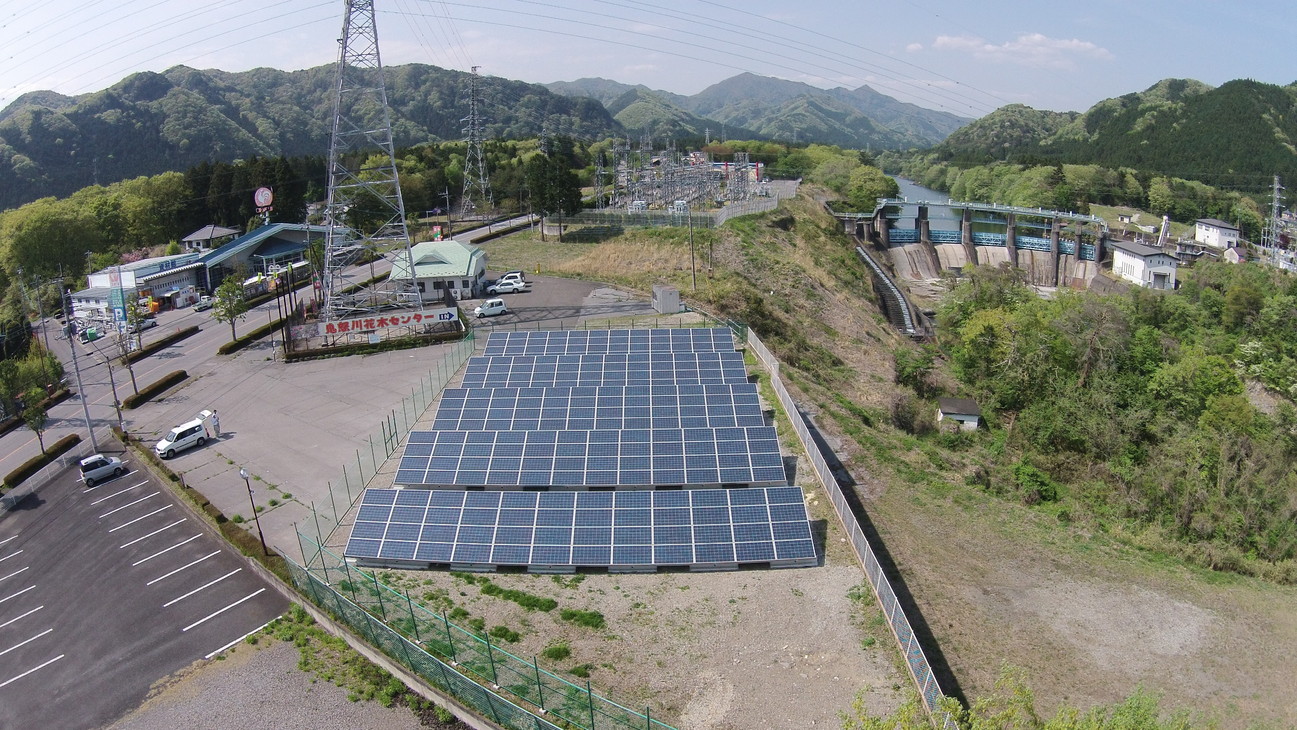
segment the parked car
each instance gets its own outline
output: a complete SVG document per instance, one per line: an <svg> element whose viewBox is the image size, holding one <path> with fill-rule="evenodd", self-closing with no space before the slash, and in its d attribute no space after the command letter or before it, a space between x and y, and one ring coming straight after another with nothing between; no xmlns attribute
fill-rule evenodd
<svg viewBox="0 0 1297 730"><path fill-rule="evenodd" d="M523 281L515 279L510 279L506 280L500 280L487 287L487 293L496 295L501 294L520 292L524 292L529 290L529 284Z"/></svg>
<svg viewBox="0 0 1297 730"><path fill-rule="evenodd" d="M213 297L206 295L202 295L194 305L194 311L204 311L212 308L214 304L214 300Z"/></svg>
<svg viewBox="0 0 1297 730"><path fill-rule="evenodd" d="M209 410L203 410L192 420L179 425L173 429L155 445L155 453L164 458L171 458L178 452L196 446L201 447L210 439L215 436L213 421L214 413Z"/></svg>
<svg viewBox="0 0 1297 730"><path fill-rule="evenodd" d="M474 309L474 315L478 318L494 316L506 314L508 310L503 299L495 298L487 300Z"/></svg>
<svg viewBox="0 0 1297 730"><path fill-rule="evenodd" d="M495 282L499 283L507 281L515 281L525 283L525 272L521 270L514 270L503 273Z"/></svg>
<svg viewBox="0 0 1297 730"><path fill-rule="evenodd" d="M156 319L150 318L146 318L128 326L127 333L135 334L154 327L158 325Z"/></svg>
<svg viewBox="0 0 1297 730"><path fill-rule="evenodd" d="M127 469L122 461L117 457L106 456L102 454L94 454L79 461L82 481L88 487L92 487L108 478L117 477L126 473Z"/></svg>

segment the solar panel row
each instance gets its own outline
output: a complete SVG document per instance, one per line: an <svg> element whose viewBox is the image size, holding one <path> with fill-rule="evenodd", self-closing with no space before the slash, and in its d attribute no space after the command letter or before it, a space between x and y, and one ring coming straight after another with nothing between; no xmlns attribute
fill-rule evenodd
<svg viewBox="0 0 1297 730"><path fill-rule="evenodd" d="M462 387L519 387L738 383L749 382L741 352L730 351L694 353L629 353L613 354L471 357L466 364Z"/></svg>
<svg viewBox="0 0 1297 730"><path fill-rule="evenodd" d="M765 420L755 384L743 383L706 386L672 386L624 388L611 387L555 388L463 388L447 390L442 396L432 427L439 430L607 430L661 428L714 428L765 425ZM697 391L682 396L680 390Z"/></svg>
<svg viewBox="0 0 1297 730"><path fill-rule="evenodd" d="M816 555L800 487L719 490L561 493L485 492L367 489L345 552L348 557L391 563L464 563L505 565L596 567L666 565L696 565L762 562L784 565L813 564Z"/></svg>
<svg viewBox="0 0 1297 730"><path fill-rule="evenodd" d="M432 431L411 433L395 479L396 484L430 486L553 486L569 488L599 486L697 486L723 484L773 484L787 481L776 433L770 426L738 428L643 429L612 431Z"/></svg>
<svg viewBox="0 0 1297 730"><path fill-rule="evenodd" d="M574 354L630 352L697 352L735 350L735 342L728 328L688 328L684 329L638 329L502 332L492 333L488 338L485 350L486 356L509 355Z"/></svg>

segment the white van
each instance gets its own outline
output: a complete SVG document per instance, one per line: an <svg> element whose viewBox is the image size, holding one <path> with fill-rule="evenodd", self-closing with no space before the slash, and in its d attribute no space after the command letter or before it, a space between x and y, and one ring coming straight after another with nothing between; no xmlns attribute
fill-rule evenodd
<svg viewBox="0 0 1297 730"><path fill-rule="evenodd" d="M214 415L209 409L200 412L195 419L182 424L174 428L155 445L155 452L158 456L170 459L178 452L192 447L204 445L208 439L215 438L216 434L213 421Z"/></svg>

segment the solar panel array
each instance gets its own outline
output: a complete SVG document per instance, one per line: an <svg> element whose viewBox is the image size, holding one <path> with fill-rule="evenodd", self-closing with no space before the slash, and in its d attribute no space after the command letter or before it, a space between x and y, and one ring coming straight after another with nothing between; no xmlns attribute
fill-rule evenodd
<svg viewBox="0 0 1297 730"><path fill-rule="evenodd" d="M484 354L488 356L515 355L554 355L600 353L651 352L692 352L735 351L734 337L728 328L686 328L682 329L636 329L494 332L488 338Z"/></svg>
<svg viewBox="0 0 1297 730"><path fill-rule="evenodd" d="M744 361L728 328L707 329L534 332L496 332L489 336L484 356L469 358L461 387L444 390L430 430L410 433L394 483L421 489L366 489L345 554L364 563L418 567L431 565L528 566L534 570L603 567L616 570L646 570L654 566L731 567L748 562L790 566L815 564L816 555L800 487L788 487L777 433L766 422L756 385L749 381Z"/></svg>
<svg viewBox="0 0 1297 730"><path fill-rule="evenodd" d="M656 487L734 484L781 484L787 482L774 427L667 429L629 429L605 431L412 431L394 481L400 485L516 488L521 486L573 488L619 486Z"/></svg>
<svg viewBox="0 0 1297 730"><path fill-rule="evenodd" d="M476 356L468 359L462 387L628 386L658 384L715 384L748 382L748 377L741 353L732 350L721 352L653 352L549 355Z"/></svg>
<svg viewBox="0 0 1297 730"><path fill-rule="evenodd" d="M593 492L467 492L463 491L366 489L344 554L364 562L420 568L432 564L484 566L528 566L534 569L568 569L581 567L642 570L658 566L733 567L738 564L767 563L776 568L815 565L816 553L800 487L777 487L718 490Z"/></svg>
<svg viewBox="0 0 1297 730"><path fill-rule="evenodd" d="M734 384L524 388L451 388L444 391L432 426L437 430L609 430L659 428L713 428L766 425L756 385L751 383Z"/></svg>

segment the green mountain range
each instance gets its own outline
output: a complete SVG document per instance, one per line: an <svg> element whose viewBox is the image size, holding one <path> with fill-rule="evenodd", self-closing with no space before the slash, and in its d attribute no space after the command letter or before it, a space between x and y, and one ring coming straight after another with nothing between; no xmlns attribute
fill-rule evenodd
<svg viewBox="0 0 1297 730"><path fill-rule="evenodd" d="M1102 101L1083 113L1055 113L1018 105L1006 106L961 128L933 149L940 159L981 164L992 160L1097 164L1109 167L1127 167L1196 180L1223 187L1267 187L1271 175L1297 180L1297 84L1282 86L1238 79L1215 88L1194 80L1168 79L1140 92Z"/></svg>
<svg viewBox="0 0 1297 730"><path fill-rule="evenodd" d="M629 131L657 133L657 129L685 128L702 132L709 129L712 137L754 138L832 144L850 148L898 149L932 146L971 120L901 102L863 86L857 89L838 88L825 90L802 83L744 73L714 84L695 95L685 96L593 77L545 85L552 91L569 96L586 96L602 102ZM641 105L624 118L621 110L633 106L625 101L631 93Z"/></svg>
<svg viewBox="0 0 1297 730"><path fill-rule="evenodd" d="M332 109L333 65L291 72L263 68L234 73L177 66L163 73L139 72L102 91L71 97L48 91L26 93L0 112L0 208L12 207L44 196L63 196L88 185L184 169L204 161L230 161L257 156L325 156L328 150ZM596 100L556 95L542 86L492 77L480 84L486 138L536 137L543 131L588 139L620 135L625 131ZM468 98L468 74L422 64L386 67L385 78L396 146L403 147L425 142L462 138Z"/></svg>

